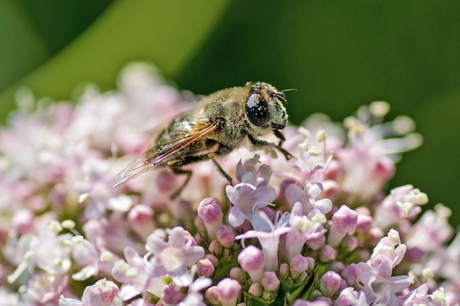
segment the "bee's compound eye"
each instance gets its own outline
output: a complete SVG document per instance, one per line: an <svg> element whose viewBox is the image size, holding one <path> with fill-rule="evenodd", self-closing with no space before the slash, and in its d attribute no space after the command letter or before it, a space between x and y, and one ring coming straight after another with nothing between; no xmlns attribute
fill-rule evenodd
<svg viewBox="0 0 460 306"><path fill-rule="evenodd" d="M268 125L269 121L269 114L268 103L264 100L263 100L259 94L252 94L248 97L245 108L247 119L254 125L260 127Z"/></svg>

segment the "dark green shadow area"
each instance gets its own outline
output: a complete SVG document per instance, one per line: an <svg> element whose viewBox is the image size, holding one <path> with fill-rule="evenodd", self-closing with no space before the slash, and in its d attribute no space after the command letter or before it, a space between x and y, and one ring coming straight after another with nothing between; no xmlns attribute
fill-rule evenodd
<svg viewBox="0 0 460 306"><path fill-rule="evenodd" d="M51 55L55 55L72 41L97 19L100 15L114 0L68 0L64 1L60 0L16 0L21 4L24 11L35 30L40 36L46 45Z"/></svg>
<svg viewBox="0 0 460 306"><path fill-rule="evenodd" d="M114 0L71 0L67 1L55 0L2 0L0 6L0 91L6 88L38 67L60 51L88 27Z"/></svg>
<svg viewBox="0 0 460 306"><path fill-rule="evenodd" d="M392 185L396 186L410 183L428 194L430 201L427 206L431 208L439 202L447 206L452 210L451 223L455 225L460 225L460 200L459 176L460 164L459 160L460 144L459 138L460 126L460 89L444 93L429 99L424 107L416 110L415 118L417 118L419 132L425 137L424 145L415 151L406 153L398 167L396 177L392 180Z"/></svg>
<svg viewBox="0 0 460 306"><path fill-rule="evenodd" d="M14 108L14 92L21 86L29 86L37 97L49 96L56 100L69 99L74 88L81 82L94 82L104 90L115 88L116 77L123 66L131 61L140 60L154 62L169 79L186 63L202 44L227 6L228 1L222 1L214 2L211 6L208 1L200 0L191 2L176 0L169 1L141 0L119 0L112 4L90 28L62 51L37 70L3 92L0 96L0 118L5 118L6 114Z"/></svg>

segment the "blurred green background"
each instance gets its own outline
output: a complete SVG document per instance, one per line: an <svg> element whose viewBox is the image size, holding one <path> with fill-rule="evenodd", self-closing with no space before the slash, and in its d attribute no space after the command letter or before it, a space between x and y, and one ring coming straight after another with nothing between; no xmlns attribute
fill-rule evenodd
<svg viewBox="0 0 460 306"><path fill-rule="evenodd" d="M126 63L135 60L146 60L154 63L181 89L187 89L199 94L207 94L226 87L241 85L250 80L261 80L274 84L278 89L291 88L299 89L287 94L290 120L298 124L312 112L325 112L335 120L341 120L363 105L375 100L387 100L392 106L389 118L402 114L412 117L425 140L419 149L405 154L398 166L396 177L391 181L391 187L410 183L428 194L431 206L439 202L446 204L453 210L452 224L460 224L460 190L457 179L460 168L457 156L460 149L460 24L458 16L460 2L456 0L434 2L429 0L343 1L262 1L225 0L219 1L143 0L1 0L0 6L0 117L4 121L8 112L14 108L14 92L21 86L29 86L38 97L49 96L57 100L70 98L73 90L80 82L94 81L104 89L115 88L117 74Z"/></svg>

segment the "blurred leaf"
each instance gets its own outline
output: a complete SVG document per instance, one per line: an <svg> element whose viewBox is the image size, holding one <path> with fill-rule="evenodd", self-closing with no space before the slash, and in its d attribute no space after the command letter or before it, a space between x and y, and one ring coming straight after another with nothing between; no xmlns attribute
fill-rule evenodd
<svg viewBox="0 0 460 306"><path fill-rule="evenodd" d="M47 48L52 56L67 45L81 33L114 1L112 0L68 0L64 1L60 0L14 0L21 4L35 30L46 44Z"/></svg>
<svg viewBox="0 0 460 306"><path fill-rule="evenodd" d="M201 45L214 25L219 19L226 8L229 0L211 2L203 0L188 1L174 0L169 1L151 0L119 0L109 7L99 19L84 33L65 49L36 71L0 95L0 103L2 107L0 115L2 119L14 106L13 100L14 92L21 86L29 86L38 97L47 95L57 99L68 99L72 91L80 82L91 81L106 89L115 87L115 77L123 66L130 61L137 60L149 60L158 65L167 77L171 77L185 64Z"/></svg>
<svg viewBox="0 0 460 306"><path fill-rule="evenodd" d="M4 0L0 2L0 68L0 88L4 88L35 67L45 60L49 55L46 45L29 21L23 7L17 1L11 0Z"/></svg>

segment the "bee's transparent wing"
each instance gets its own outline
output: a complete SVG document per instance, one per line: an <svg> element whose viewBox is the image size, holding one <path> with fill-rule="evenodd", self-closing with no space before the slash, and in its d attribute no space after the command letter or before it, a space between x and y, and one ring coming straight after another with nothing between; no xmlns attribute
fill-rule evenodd
<svg viewBox="0 0 460 306"><path fill-rule="evenodd" d="M112 189L117 187L136 177L154 167L153 163L149 163L146 157L148 151L131 162L128 166L115 176L115 177L109 184L107 188Z"/></svg>
<svg viewBox="0 0 460 306"><path fill-rule="evenodd" d="M115 188L129 181L152 168L156 166L167 158L181 150L210 132L215 130L218 126L217 122L211 123L203 124L201 128L196 129L187 135L164 144L156 145L140 156L133 161L112 180L108 186L109 190Z"/></svg>

